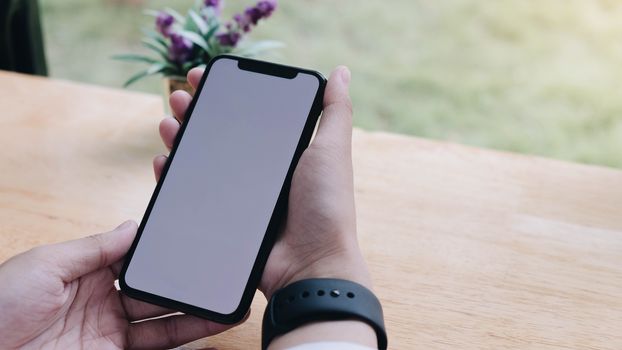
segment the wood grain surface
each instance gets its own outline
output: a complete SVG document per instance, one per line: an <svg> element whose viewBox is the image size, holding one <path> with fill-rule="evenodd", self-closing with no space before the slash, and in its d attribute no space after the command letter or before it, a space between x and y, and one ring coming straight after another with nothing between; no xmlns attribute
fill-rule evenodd
<svg viewBox="0 0 622 350"><path fill-rule="evenodd" d="M391 349L622 349L622 171L498 152L392 134L354 130L355 183L360 241L374 276L376 292L383 301ZM140 220L155 184L151 166L152 157L164 151L156 129L162 113L162 97L4 72L0 74L0 261L38 244L72 239L112 228L127 218ZM250 320L227 333L190 344L188 348L215 346L221 349L259 349L260 321L265 301L257 294Z"/></svg>

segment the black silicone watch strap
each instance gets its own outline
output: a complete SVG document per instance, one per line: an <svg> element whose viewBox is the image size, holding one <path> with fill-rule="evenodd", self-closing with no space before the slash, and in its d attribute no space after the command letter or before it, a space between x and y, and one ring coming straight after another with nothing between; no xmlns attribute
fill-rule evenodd
<svg viewBox="0 0 622 350"><path fill-rule="evenodd" d="M382 307L379 301L370 290L359 284L349 281L337 279L308 279L296 282L274 293L269 301L263 318L262 335L262 349L266 350L272 339L277 336L288 332L304 324L316 321L323 321L353 319L365 322L371 326L376 332L378 341L378 348L383 350L387 348L387 338L384 324Z"/></svg>

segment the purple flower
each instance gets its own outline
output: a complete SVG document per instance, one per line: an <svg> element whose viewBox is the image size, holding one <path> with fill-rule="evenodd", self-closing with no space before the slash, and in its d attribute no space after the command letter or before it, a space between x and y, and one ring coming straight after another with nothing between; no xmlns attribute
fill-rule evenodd
<svg viewBox="0 0 622 350"><path fill-rule="evenodd" d="M232 47L236 46L242 35L238 32L232 31L230 31L225 33L219 34L218 33L217 38L220 44L224 46L232 46Z"/></svg>
<svg viewBox="0 0 622 350"><path fill-rule="evenodd" d="M276 0L262 0L257 3L255 7L261 14L261 18L268 18L276 8Z"/></svg>
<svg viewBox="0 0 622 350"><path fill-rule="evenodd" d="M262 12L256 7L250 7L245 10L244 15L248 20L250 22L255 26L262 17Z"/></svg>
<svg viewBox="0 0 622 350"><path fill-rule="evenodd" d="M234 14L234 20L237 24L239 28L240 28L245 32L249 32L251 28L251 19L245 13L244 15L240 14L236 14L235 16Z"/></svg>
<svg viewBox="0 0 622 350"><path fill-rule="evenodd" d="M174 22L175 21L173 16L166 12L162 11L161 11L156 18L156 28L163 36L168 38L171 34L172 30L172 26Z"/></svg>
<svg viewBox="0 0 622 350"><path fill-rule="evenodd" d="M204 2L203 3L206 9L209 8L213 10L217 17L218 16L219 16L222 9L224 5L224 1L218 0L204 0ZM202 11L204 17L206 18L206 14Z"/></svg>
<svg viewBox="0 0 622 350"><path fill-rule="evenodd" d="M252 26L257 24L261 19L268 18L276 8L276 0L263 0L258 2L254 7L250 7L245 10L243 14L236 14L233 19L244 32L249 32Z"/></svg>
<svg viewBox="0 0 622 350"><path fill-rule="evenodd" d="M233 18L233 22L229 22L225 24L227 31L216 36L220 44L224 46L236 46L242 36L242 33L246 33L262 19L269 17L276 8L276 0L263 0L258 2L254 5L256 6L247 8L242 14L235 14Z"/></svg>
<svg viewBox="0 0 622 350"><path fill-rule="evenodd" d="M186 61L190 56L192 52L193 44L190 40L185 37L181 35L173 32L170 36L171 42L168 53L171 60L178 63L182 63Z"/></svg>

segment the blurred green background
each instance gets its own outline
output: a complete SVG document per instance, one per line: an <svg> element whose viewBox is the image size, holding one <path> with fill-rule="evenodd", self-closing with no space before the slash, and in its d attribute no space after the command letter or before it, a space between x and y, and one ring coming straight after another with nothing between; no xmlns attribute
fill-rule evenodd
<svg viewBox="0 0 622 350"><path fill-rule="evenodd" d="M622 90L622 2L614 0L515 0L493 1L461 0L403 0L381 1L339 0L280 1L276 13L253 32L252 38L282 40L287 46L270 58L284 63L316 68L327 74L336 64L347 64L353 72L352 92L356 125L365 129L382 130L588 163L622 167L622 100L618 95ZM142 14L143 9L168 6L184 12L195 0L41 0L43 23L50 73L54 77L118 87L142 65L110 60L113 54L145 51L140 45L141 26L153 27L153 19ZM130 88L160 94L163 83L157 78L148 78ZM226 1L225 16L229 17L254 1Z"/></svg>

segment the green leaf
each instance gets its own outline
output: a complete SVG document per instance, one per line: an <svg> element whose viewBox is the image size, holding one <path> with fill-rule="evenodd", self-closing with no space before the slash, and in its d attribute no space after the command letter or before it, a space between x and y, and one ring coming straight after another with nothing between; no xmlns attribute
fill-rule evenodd
<svg viewBox="0 0 622 350"><path fill-rule="evenodd" d="M208 60L218 55L218 50L217 45L210 45L208 51L206 51L204 56L208 56L204 59Z"/></svg>
<svg viewBox="0 0 622 350"><path fill-rule="evenodd" d="M167 48L166 46L162 47L161 43L155 42L152 40L147 39L143 39L142 42L143 46L144 46L156 52L162 56L164 60L168 61L168 53Z"/></svg>
<svg viewBox="0 0 622 350"><path fill-rule="evenodd" d="M174 66L168 63L157 62L153 64L147 69L138 73L131 77L124 83L124 88L132 84L138 80L150 75L152 75L166 71L171 69L176 70Z"/></svg>
<svg viewBox="0 0 622 350"><path fill-rule="evenodd" d="M150 63L150 64L154 63L159 62L159 61L153 58L147 56L134 54L119 54L121 55L116 55L112 56L112 59L126 61L133 61Z"/></svg>
<svg viewBox="0 0 622 350"><path fill-rule="evenodd" d="M154 30L146 28L141 28L141 32L146 36L150 38L155 40L157 38L162 38L161 34L158 32Z"/></svg>
<svg viewBox="0 0 622 350"><path fill-rule="evenodd" d="M195 23L190 17L188 14L185 24L182 29L186 31L194 32L198 32L198 29Z"/></svg>
<svg viewBox="0 0 622 350"><path fill-rule="evenodd" d="M203 37L196 33L188 31L181 31L178 33L191 41L206 52L209 51L209 46Z"/></svg>
<svg viewBox="0 0 622 350"><path fill-rule="evenodd" d="M193 10L189 10L188 13L189 16L192 20L198 29L201 34L204 35L208 32L209 28L207 24L203 18Z"/></svg>
<svg viewBox="0 0 622 350"><path fill-rule="evenodd" d="M173 9L168 7L167 7L163 10L168 13L174 17L176 21L183 25L184 25L186 20L185 19L180 13Z"/></svg>
<svg viewBox="0 0 622 350"><path fill-rule="evenodd" d="M124 83L123 87L127 87L140 79L141 79L147 76L148 75L147 70L145 70L136 74L131 77Z"/></svg>
<svg viewBox="0 0 622 350"><path fill-rule="evenodd" d="M200 13L205 20L209 27L213 27L215 26L220 27L220 19L218 14L213 7L206 7L202 9L201 8Z"/></svg>
<svg viewBox="0 0 622 350"><path fill-rule="evenodd" d="M217 41L215 35L217 31L218 31L220 26L219 25L215 25L211 27L211 28L204 36L205 41L208 43L208 50L206 50L207 55L211 58L212 58L219 54L220 50L220 45Z"/></svg>
<svg viewBox="0 0 622 350"><path fill-rule="evenodd" d="M278 41L268 40L264 40L266 41L261 41L250 43L235 50L234 50L236 54L243 56L255 56L263 53L267 51L276 49L284 47L284 44Z"/></svg>
<svg viewBox="0 0 622 350"><path fill-rule="evenodd" d="M168 51L168 47L169 45L164 41L159 41L154 39L148 38L144 38L141 40L143 44L150 44L153 46L154 46L160 50L166 52Z"/></svg>
<svg viewBox="0 0 622 350"><path fill-rule="evenodd" d="M204 38L207 42L208 41L214 36L214 34L218 31L219 27L217 24L210 29L209 30L208 32L204 34Z"/></svg>
<svg viewBox="0 0 622 350"><path fill-rule="evenodd" d="M158 62L160 63L155 63L150 66L147 70L148 74L155 74L160 72L164 70L165 69L175 69L175 68L172 64L168 63L164 63Z"/></svg>
<svg viewBox="0 0 622 350"><path fill-rule="evenodd" d="M195 62L187 62L182 65L182 69L185 73L186 72L195 67Z"/></svg>
<svg viewBox="0 0 622 350"><path fill-rule="evenodd" d="M142 28L141 30L145 36L154 40L160 44L165 48L168 48L168 43L166 42L166 38L164 37L158 32L150 29Z"/></svg>

